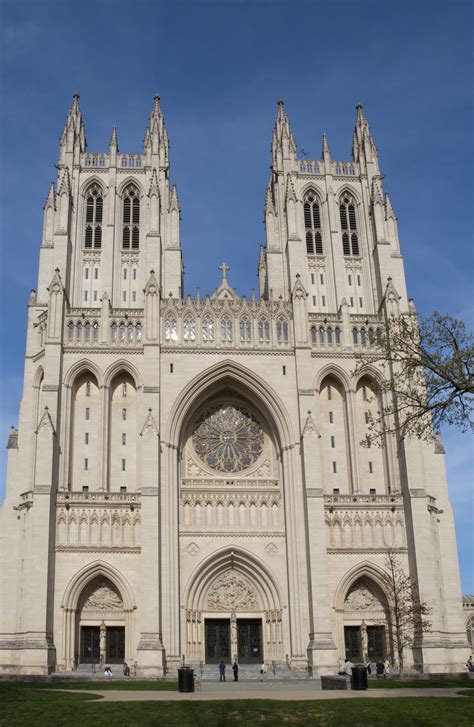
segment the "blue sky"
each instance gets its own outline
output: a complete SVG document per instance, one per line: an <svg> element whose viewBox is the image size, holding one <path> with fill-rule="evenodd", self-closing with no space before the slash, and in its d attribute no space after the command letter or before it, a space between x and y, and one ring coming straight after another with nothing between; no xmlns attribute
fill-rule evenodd
<svg viewBox="0 0 474 727"><path fill-rule="evenodd" d="M379 150L385 182L398 217L409 290L421 314L437 310L463 318L472 328L472 50L472 2L423 1L283 2L258 1L182 2L105 1L7 2L0 3L0 243L0 298L2 321L0 442L6 442L9 425L17 422L17 408L21 394L27 297L36 280L43 205L58 156L58 140L74 90L80 91L89 151L107 150L112 124L117 124L120 151L140 151L154 92L160 93L171 142L171 175L177 184L182 210L182 234L187 292L211 291L221 279L217 266L224 257L231 266L230 281L243 293L255 286L258 245L263 241L262 208L270 161L269 149L278 98L283 97L297 143L313 158L320 158L322 131L327 133L333 158L349 159L356 102L362 102ZM455 511L464 592L474 593L473 544L473 440L452 430L444 432L451 497ZM4 448L0 447L0 472L4 471Z"/></svg>

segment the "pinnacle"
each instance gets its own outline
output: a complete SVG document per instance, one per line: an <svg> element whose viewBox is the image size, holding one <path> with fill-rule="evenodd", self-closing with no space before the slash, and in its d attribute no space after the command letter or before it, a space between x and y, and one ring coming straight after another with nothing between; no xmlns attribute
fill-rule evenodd
<svg viewBox="0 0 474 727"><path fill-rule="evenodd" d="M114 145L118 146L117 130L115 125L113 125L111 136L109 144L110 146Z"/></svg>

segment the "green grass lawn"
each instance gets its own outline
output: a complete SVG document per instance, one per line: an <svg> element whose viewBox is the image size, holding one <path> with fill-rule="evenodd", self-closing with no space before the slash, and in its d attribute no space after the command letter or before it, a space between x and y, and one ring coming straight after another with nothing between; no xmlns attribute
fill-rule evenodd
<svg viewBox="0 0 474 727"><path fill-rule="evenodd" d="M474 688L474 680L467 679L449 679L429 680L425 679L421 680L379 680L375 681L369 680L368 685L369 689L387 689L410 688L457 688L470 689Z"/></svg>
<svg viewBox="0 0 474 727"><path fill-rule="evenodd" d="M242 727L293 725L324 727L381 727L399 727L404 724L413 727L436 727L442 726L471 727L474 722L474 705L471 699L433 698L365 699L350 700L294 701L281 702L269 700L228 700L208 702L131 702L101 703L97 695L70 692L66 694L15 684L0 684L0 726L5 727L108 727L115 725L122 727L208 727L234 722Z"/></svg>
<svg viewBox="0 0 474 727"><path fill-rule="evenodd" d="M26 683L15 683L15 686L36 689L94 690L99 690L103 691L108 690L139 691L178 691L178 684L174 681L155 681L145 680L115 681L111 680L91 681L62 681L56 680L52 682L48 682L42 681Z"/></svg>

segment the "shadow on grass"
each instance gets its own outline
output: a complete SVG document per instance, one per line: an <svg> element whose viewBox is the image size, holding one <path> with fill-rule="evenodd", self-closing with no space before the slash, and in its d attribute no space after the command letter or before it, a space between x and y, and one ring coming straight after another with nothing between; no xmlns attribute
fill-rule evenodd
<svg viewBox="0 0 474 727"><path fill-rule="evenodd" d="M368 685L369 689L388 689L411 688L452 688L461 687L467 689L474 689L474 680L466 679L462 679L418 680L381 680L373 681L369 680Z"/></svg>

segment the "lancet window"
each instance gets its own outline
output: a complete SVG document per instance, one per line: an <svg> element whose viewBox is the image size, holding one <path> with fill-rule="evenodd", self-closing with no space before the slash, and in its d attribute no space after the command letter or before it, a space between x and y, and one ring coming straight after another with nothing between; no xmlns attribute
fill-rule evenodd
<svg viewBox="0 0 474 727"><path fill-rule="evenodd" d="M171 342L175 342L177 339L177 324L175 316L167 316L165 320L165 341Z"/></svg>
<svg viewBox="0 0 474 727"><path fill-rule="evenodd" d="M204 316L202 323L202 340L207 342L211 342L215 340L215 335L214 320L209 316Z"/></svg>
<svg viewBox="0 0 474 727"><path fill-rule="evenodd" d="M360 252L356 213L355 208L355 204L352 198L345 194L340 204L340 218L342 235L343 253L346 256L359 256Z"/></svg>
<svg viewBox="0 0 474 727"><path fill-rule="evenodd" d="M259 341L262 342L270 342L270 326L269 321L265 316L259 319L258 325Z"/></svg>
<svg viewBox="0 0 474 727"><path fill-rule="evenodd" d="M319 202L314 192L311 191L306 194L304 201L304 216L305 228L306 250L308 255L322 255L323 251L322 232L320 214L320 207Z"/></svg>
<svg viewBox="0 0 474 727"><path fill-rule="evenodd" d="M101 188L96 183L89 188L86 197L85 230L84 237L84 247L87 249L100 249L102 240L103 199Z"/></svg>
<svg viewBox="0 0 474 727"><path fill-rule="evenodd" d="M183 339L186 341L196 341L196 323L194 317L190 315L184 317L183 324Z"/></svg>
<svg viewBox="0 0 474 727"><path fill-rule="evenodd" d="M276 325L277 331L277 342L288 342L288 322L283 318L279 318Z"/></svg>
<svg viewBox="0 0 474 727"><path fill-rule="evenodd" d="M240 321L240 338L241 342L247 342L251 341L251 323L248 317L244 316Z"/></svg>
<svg viewBox="0 0 474 727"><path fill-rule="evenodd" d="M229 316L224 316L221 321L221 341L233 341L232 321Z"/></svg>
<svg viewBox="0 0 474 727"><path fill-rule="evenodd" d="M138 250L140 238L140 198L138 190L132 183L126 189L123 196L123 215L122 246L124 250Z"/></svg>

